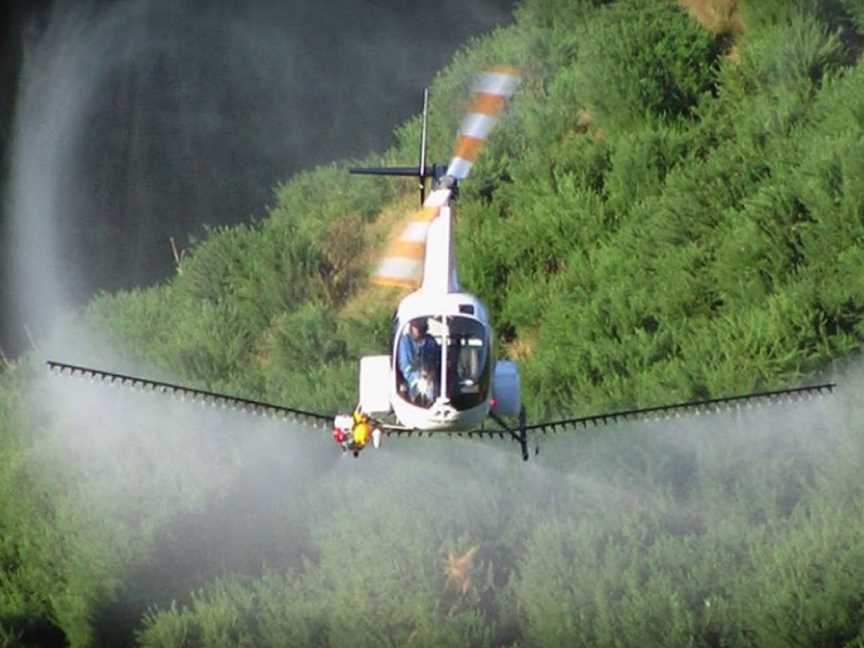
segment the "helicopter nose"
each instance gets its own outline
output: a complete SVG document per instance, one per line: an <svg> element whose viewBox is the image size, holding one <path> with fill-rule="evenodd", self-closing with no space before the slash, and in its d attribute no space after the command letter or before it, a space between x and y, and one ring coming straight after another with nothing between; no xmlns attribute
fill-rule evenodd
<svg viewBox="0 0 864 648"><path fill-rule="evenodd" d="M448 422L455 418L457 411L447 403L437 403L433 410L432 415L435 420L442 422Z"/></svg>

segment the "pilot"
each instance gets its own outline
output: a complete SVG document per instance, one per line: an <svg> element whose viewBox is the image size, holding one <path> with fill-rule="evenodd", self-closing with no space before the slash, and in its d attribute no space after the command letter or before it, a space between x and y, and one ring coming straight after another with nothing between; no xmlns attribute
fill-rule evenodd
<svg viewBox="0 0 864 648"><path fill-rule="evenodd" d="M421 406L428 406L435 398L435 387L438 379L437 372L439 357L439 345L428 332L428 322L426 318L419 318L411 321L409 325L409 333L401 337L398 352L398 365L404 377L408 387L408 397L414 403Z"/></svg>

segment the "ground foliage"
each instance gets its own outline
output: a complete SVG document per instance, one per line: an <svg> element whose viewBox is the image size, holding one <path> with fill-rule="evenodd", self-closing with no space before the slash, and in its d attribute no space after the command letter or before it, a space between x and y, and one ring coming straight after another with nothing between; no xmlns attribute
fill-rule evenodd
<svg viewBox="0 0 864 648"><path fill-rule="evenodd" d="M405 441L357 462L340 460L319 433L208 415L183 406L77 388L72 396L41 379L42 368L27 360L0 369L0 645L111 645L136 641L142 646L425 645L864 645L861 406L845 393L831 404L792 406L699 424L641 426L590 432L544 444L543 455L525 466L507 445ZM512 25L469 43L431 85L430 157L445 162L473 74L484 64L506 62L522 67L525 79L511 109L462 191L457 239L463 283L490 304L501 352L521 362L526 402L534 416L586 413L796 384L860 349L864 334L864 71L858 62L864 19L861 0L738 2L742 28L709 31L670 1L524 0ZM380 209L409 191L400 180L347 179L346 162L304 172L277 188L269 216L247 226L213 229L181 259L175 279L164 285L99 297L65 331L67 360L129 369L259 399L336 412L356 399L356 359L387 349L396 293L368 293L364 281L381 241ZM405 164L414 158L420 125L417 118L396 129L394 147L368 163ZM460 556L472 561L457 581L446 567ZM73 332L96 328L100 341L80 344Z"/></svg>

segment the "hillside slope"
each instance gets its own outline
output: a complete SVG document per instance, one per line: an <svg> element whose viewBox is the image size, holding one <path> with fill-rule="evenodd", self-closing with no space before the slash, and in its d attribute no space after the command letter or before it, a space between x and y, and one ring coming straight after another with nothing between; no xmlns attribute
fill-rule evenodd
<svg viewBox="0 0 864 648"><path fill-rule="evenodd" d="M856 110L861 74L848 49L818 13L749 18L774 21L739 38L737 60L729 61L727 35L707 32L670 4L661 2L651 9L615 3L584 22L583 10L524 6L519 24L496 33L463 52L432 86L432 159L446 160L472 73L485 62L511 59L525 68L526 80L510 114L464 188L460 209L459 251L465 285L491 303L504 348L522 349L532 407L588 410L734 392L791 383L860 345L863 293L855 279L862 269L856 135L861 126ZM98 300L91 310L122 334L124 346L181 375L286 401L336 408L351 400L354 378L340 366L343 358L386 347L384 321L396 299L356 321L330 317L367 281L370 252L383 242L369 230L391 198L410 191L410 183L350 178L337 166L305 173L280 188L270 218L255 226L216 232L195 249L172 285ZM306 349L333 397L314 396L293 383L292 369ZM396 146L383 157L406 164L416 156L417 121L398 129ZM138 327L144 302L157 314L157 326ZM555 14L553 25L542 24L547 11ZM314 340L327 331L328 342Z"/></svg>

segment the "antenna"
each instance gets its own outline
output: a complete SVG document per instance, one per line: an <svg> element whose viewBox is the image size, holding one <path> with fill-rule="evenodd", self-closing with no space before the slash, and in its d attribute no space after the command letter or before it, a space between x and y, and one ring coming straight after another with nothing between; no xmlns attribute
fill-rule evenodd
<svg viewBox="0 0 864 648"><path fill-rule="evenodd" d="M428 87L423 94L423 107L419 165L414 167L354 167L349 169L349 173L356 174L402 176L409 176L419 178L420 199L421 205L425 202L426 188L426 178L432 178L434 186L445 174L447 169L445 165L433 164L430 169L426 164L428 103Z"/></svg>
<svg viewBox="0 0 864 648"><path fill-rule="evenodd" d="M420 195L420 199L421 205L425 202L426 156L427 125L428 107L428 88L424 88L423 97L423 104L422 123L420 157L419 163Z"/></svg>

